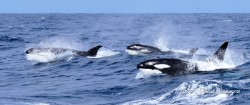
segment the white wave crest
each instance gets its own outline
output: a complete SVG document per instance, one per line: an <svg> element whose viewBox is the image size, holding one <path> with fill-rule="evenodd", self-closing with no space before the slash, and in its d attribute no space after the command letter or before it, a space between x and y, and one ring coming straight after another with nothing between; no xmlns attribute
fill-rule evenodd
<svg viewBox="0 0 250 105"><path fill-rule="evenodd" d="M222 103L226 101L231 99L233 94L235 93L239 93L241 91L239 90L234 90L224 89L223 90L222 85L226 85L230 87L232 87L229 83L225 84L221 83L221 81L217 82L218 81L201 81L193 80L195 81L188 82L184 82L176 88L171 91L164 94L158 97L154 97L149 99L140 99L132 101L127 102L122 105L145 105L143 104L151 105L155 105L155 104L159 105L163 104L164 105L168 105L177 104L175 105L183 104L187 104L198 105L196 104L203 105L217 105Z"/></svg>

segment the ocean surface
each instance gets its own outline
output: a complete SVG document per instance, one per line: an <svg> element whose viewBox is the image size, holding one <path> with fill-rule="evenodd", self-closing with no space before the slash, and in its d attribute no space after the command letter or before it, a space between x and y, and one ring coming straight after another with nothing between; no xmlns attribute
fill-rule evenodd
<svg viewBox="0 0 250 105"><path fill-rule="evenodd" d="M190 104L195 105L201 104L222 105L249 105L250 101L250 14L54 14L51 13L47 14L0 14L0 105L93 105L104 104L113 105L117 104L126 105L144 105L167 104L186 105ZM202 69L198 72L172 76L167 74L153 75L146 75L142 73L136 68L137 64L143 61L156 58L177 58L189 61L194 61L198 62ZM27 60L25 50L38 47L53 48L65 48L85 51L97 45L103 45L96 57L72 57L70 60L60 56L46 56L47 61L43 62L34 62ZM191 48L200 48L193 57L182 57L174 54L170 55L159 55L155 54L140 56L131 56L125 52L127 46L136 43L154 46L166 51L171 50L178 52L188 53ZM205 62L206 58L212 55L225 40L229 42L228 48L223 62L215 63Z"/></svg>

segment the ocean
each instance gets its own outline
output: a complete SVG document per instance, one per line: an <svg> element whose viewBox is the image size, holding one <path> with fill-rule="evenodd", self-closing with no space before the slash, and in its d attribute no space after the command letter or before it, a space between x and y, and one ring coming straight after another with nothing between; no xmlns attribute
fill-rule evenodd
<svg viewBox="0 0 250 105"><path fill-rule="evenodd" d="M0 104L3 105L106 105L114 105L118 104L123 105L167 105L178 104L186 105L190 104L195 105L248 105L250 102L250 20L250 14L179 14L60 14L48 13L46 14L0 14ZM154 75L146 75L140 72L136 67L140 62L147 60L156 58L174 58L199 62L201 70L197 72L178 75L170 75L166 74ZM42 47L47 48L64 48L85 51L97 45L103 45L96 57L70 57L70 59L64 59L64 57L53 55L44 56L46 59L41 62L33 62L27 59L25 51L30 48ZM153 54L138 56L132 56L125 52L127 46L135 43L154 46L166 51L170 50L178 52L187 53L192 48L200 48L193 57L183 57L178 55L172 54L161 55ZM205 62L219 47L219 46L226 41L230 42L226 51L225 58L222 62L214 63Z"/></svg>

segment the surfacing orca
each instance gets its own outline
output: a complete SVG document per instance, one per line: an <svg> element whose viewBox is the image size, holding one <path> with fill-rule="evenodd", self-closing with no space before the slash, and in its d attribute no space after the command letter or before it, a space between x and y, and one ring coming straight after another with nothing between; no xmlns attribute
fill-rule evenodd
<svg viewBox="0 0 250 105"><path fill-rule="evenodd" d="M183 74L187 73L191 73L196 71L199 70L199 69L196 63L190 62L183 60L179 59L167 58L163 58L161 59L153 59L147 60L138 64L137 67L140 71L145 72L151 72L160 71L161 73L165 73L171 75ZM224 59L225 52L228 45L228 42L224 42L220 47L213 55L209 60L208 62L210 62L216 60L223 61Z"/></svg>
<svg viewBox="0 0 250 105"><path fill-rule="evenodd" d="M92 48L87 51L80 51L72 49L58 48L31 48L25 51L26 54L32 54L44 52L47 52L55 54L59 54L67 52L69 52L77 56L84 56L82 57L91 56L96 56L96 55L98 51L102 46L100 45L97 46Z"/></svg>
<svg viewBox="0 0 250 105"><path fill-rule="evenodd" d="M63 60L68 60L68 61L76 56L87 57L94 57L96 56L98 51L102 46L100 45L97 46L87 51L80 51L72 49L58 48L31 48L25 51L27 60L37 63L44 63L56 61Z"/></svg>
<svg viewBox="0 0 250 105"><path fill-rule="evenodd" d="M163 51L158 48L151 46L139 44L134 44L127 46L126 52L131 55L142 55L154 53L170 54L176 53L178 52L170 51ZM189 54L192 55L198 50L198 48L194 48L190 50Z"/></svg>

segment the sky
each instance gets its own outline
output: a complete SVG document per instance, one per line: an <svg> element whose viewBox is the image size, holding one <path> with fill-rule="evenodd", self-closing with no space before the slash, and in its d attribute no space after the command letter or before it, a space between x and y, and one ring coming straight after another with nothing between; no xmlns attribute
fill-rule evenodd
<svg viewBox="0 0 250 105"><path fill-rule="evenodd" d="M250 0L0 0L0 13L250 13Z"/></svg>

